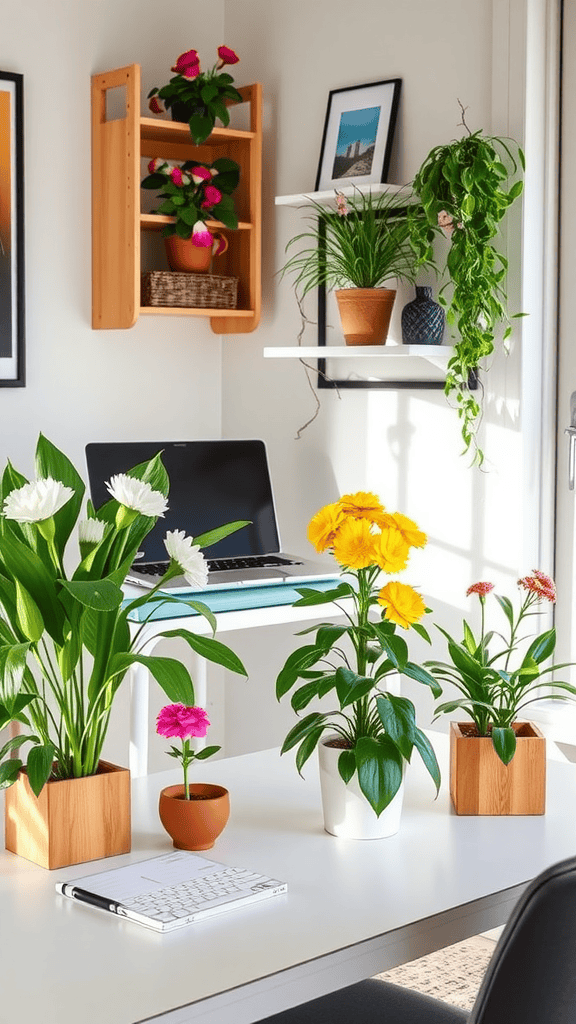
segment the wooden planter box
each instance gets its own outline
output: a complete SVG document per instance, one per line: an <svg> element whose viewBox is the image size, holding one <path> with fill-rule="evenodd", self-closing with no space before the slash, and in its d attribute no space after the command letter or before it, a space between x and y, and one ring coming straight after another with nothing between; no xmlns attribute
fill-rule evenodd
<svg viewBox="0 0 576 1024"><path fill-rule="evenodd" d="M5 848L43 867L52 869L126 853L131 850L130 771L100 760L97 774L83 778L47 782L38 799L31 790L26 772L20 771L17 782L5 790Z"/></svg>
<svg viewBox="0 0 576 1024"><path fill-rule="evenodd" d="M450 727L450 793L456 813L460 815L537 815L545 813L546 779L546 739L533 723L513 723L518 741L512 762L505 766L494 751L491 738L465 735L465 731L470 728L471 723L452 723Z"/></svg>

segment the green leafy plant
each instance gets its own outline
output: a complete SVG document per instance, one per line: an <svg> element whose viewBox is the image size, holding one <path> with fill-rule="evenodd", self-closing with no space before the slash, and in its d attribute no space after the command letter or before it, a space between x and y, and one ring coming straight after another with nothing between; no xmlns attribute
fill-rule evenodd
<svg viewBox="0 0 576 1024"><path fill-rule="evenodd" d="M541 571L535 569L532 574L519 580L518 585L525 593L517 616L508 597L495 595L508 623L509 636L485 629L485 598L495 588L491 582L479 582L471 586L467 593L477 595L481 606L481 628L478 640L467 622L463 620L463 641L457 642L444 630L439 627L447 640L451 664L435 661L425 663L437 680L454 685L463 696L440 704L436 709L436 717L464 708L474 723L470 735L490 736L496 753L505 765L512 761L516 748L516 735L513 727L522 709L543 697L533 691L544 684L553 692L546 694L546 699L569 700L576 697L576 687L564 681L541 678L570 664L542 666L553 657L556 643L556 633L554 628L545 631L532 640L515 669L510 662L528 638L519 636L520 627L526 617L537 614L533 606L543 601L554 603L556 599L556 588L553 580ZM505 645L494 654L490 648L495 636Z"/></svg>
<svg viewBox="0 0 576 1024"><path fill-rule="evenodd" d="M199 146L207 139L214 127L217 118L227 127L230 120L226 101L241 102L242 98L234 86L232 76L222 71L223 67L238 63L239 59L233 50L221 45L218 49L218 61L208 72L201 72L198 51L190 50L180 55L171 70L177 72L167 85L160 88L154 87L148 95L150 109L156 114L171 109L174 119L188 123L193 141Z"/></svg>
<svg viewBox="0 0 576 1024"><path fill-rule="evenodd" d="M388 514L374 494L357 492L321 509L310 522L308 536L318 551L331 550L343 573L352 577L352 582L344 581L328 591L302 590L295 607L332 603L344 613L346 625L336 625L324 622L300 633L316 632L315 640L290 654L275 683L278 700L295 688L290 701L297 715L315 699L334 693L339 706L327 712L314 711L301 719L289 732L282 747L282 754L297 745L296 762L299 773L326 731L337 735L334 745L343 748L338 760L338 772L346 785L357 772L360 789L378 817L389 804L401 785L404 766L416 748L438 790L441 777L434 752L425 734L416 725L414 705L409 699L386 692L385 678L396 671L431 687L436 696L442 692L431 673L410 661L406 641L395 633L397 626L412 628L429 641L427 631L418 622L426 610L422 597L411 586L392 580L382 587L378 581L381 573L394 574L406 566L411 547L422 547L427 539L412 521L400 513ZM352 612L339 602L342 598L352 602Z"/></svg>
<svg viewBox="0 0 576 1024"><path fill-rule="evenodd" d="M446 319L455 332L455 351L449 362L445 393L456 401L466 453L472 448L474 462L481 466L484 457L476 439L482 411L481 400L470 388L470 374L475 375L483 359L493 353L498 325L504 326L502 341L506 343L511 334L505 285L508 262L493 243L499 231L499 224L512 204L523 192L522 180L513 180L524 167L524 153L513 140L488 136L480 130L473 133L468 129L468 134L463 138L435 148L429 153L414 179L413 189L420 202L408 212L412 243L421 264L434 262L433 245L438 233L443 230L451 239L446 259L447 280L438 297L447 308Z"/></svg>
<svg viewBox="0 0 576 1024"><path fill-rule="evenodd" d="M209 233L205 225L208 220L217 220L230 229L237 229L238 221L231 195L239 183L240 168L236 162L227 158L219 158L210 165L189 161L181 165L175 165L156 157L148 165L149 174L142 181L141 188L159 190L159 196L163 201L155 212L175 218L174 223L168 225L162 230L165 237L175 234L182 238L191 238L198 245L212 245L212 237L206 238Z"/></svg>
<svg viewBox="0 0 576 1024"><path fill-rule="evenodd" d="M330 288L375 288L392 278L415 283L416 260L410 241L410 230L401 199L393 194L355 191L353 197L347 198L336 192L336 206L324 206L311 199L310 230L300 233L289 241L286 250L303 241L311 243L290 257L282 269L281 274L294 273L297 293L302 297L313 289L323 286Z"/></svg>
<svg viewBox="0 0 576 1024"><path fill-rule="evenodd" d="M36 480L30 483L8 462L0 487L0 730L14 721L28 730L10 739L0 750L0 789L12 785L23 765L20 748L29 743L26 767L33 792L38 795L49 778L66 779L96 774L114 698L130 666L144 664L172 702L194 705L194 686L188 670L177 659L141 654L141 637L147 618L130 632L130 615L151 602L175 600L159 592L167 580L183 574L192 585L206 584L207 568L201 550L247 523L228 523L192 540L179 530L166 533L168 568L159 584L134 600L125 600L122 585L141 543L167 508L168 478L159 456L111 479L107 486L112 498L96 512L88 501L86 518L80 518L85 486L71 462L41 434L36 447ZM189 599L186 603L210 622L214 636L204 638L184 629L165 630L163 637L182 637L199 655L246 676L242 663L231 650L214 638L216 621L210 609L200 601ZM77 526L80 561L70 575L66 573L71 536Z"/></svg>

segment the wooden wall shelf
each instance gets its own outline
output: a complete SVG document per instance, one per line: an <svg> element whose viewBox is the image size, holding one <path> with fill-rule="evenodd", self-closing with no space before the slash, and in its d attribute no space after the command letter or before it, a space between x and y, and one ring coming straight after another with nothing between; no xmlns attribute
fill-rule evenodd
<svg viewBox="0 0 576 1024"><path fill-rule="evenodd" d="M193 144L187 124L140 116L141 70L138 64L92 76L92 171L93 328L98 329L126 329L133 326L140 315L207 316L215 333L246 333L254 330L259 323L261 304L261 173L262 169L261 86L256 83L239 89L243 102L250 105L250 130L216 127L201 147ZM159 232L172 218L141 212L141 182L144 175L141 160L157 156L181 162L193 158L208 164L223 156L235 160L241 167L240 183L233 196L239 218L239 229L231 232L215 221L210 225L227 233L230 248L218 260L218 273L239 277L238 310L221 310L157 307L144 307L140 305L141 232ZM113 120L107 118L107 91L119 88L125 89L125 116Z"/></svg>

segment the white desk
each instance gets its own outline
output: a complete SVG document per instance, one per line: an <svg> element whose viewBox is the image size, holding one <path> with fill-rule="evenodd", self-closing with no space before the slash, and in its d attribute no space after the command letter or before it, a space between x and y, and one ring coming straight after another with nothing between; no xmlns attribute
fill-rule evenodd
<svg viewBox="0 0 576 1024"><path fill-rule="evenodd" d="M297 624L311 621L336 621L343 616L334 605L324 605L295 608L291 605L277 605L215 613L217 621L216 639L221 639L221 633L287 623ZM130 686L130 742L129 765L133 779L145 775L148 770L149 719L149 698L150 676L145 666L135 664L128 674ZM139 652L150 656L161 639L161 632L183 628L199 635L212 635L211 625L203 616L190 614L185 616L153 620L141 627L138 623L131 623L132 636L139 629ZM207 691L207 662L190 651L196 704L206 707ZM141 590L125 586L126 596L140 596ZM351 602L342 601L343 608ZM197 600L203 600L200 593Z"/></svg>
<svg viewBox="0 0 576 1024"><path fill-rule="evenodd" d="M202 778L227 785L231 793L231 820L211 853L215 860L251 867L288 880L289 893L164 936L57 896L54 882L169 851L169 841L157 818L157 794L162 786L178 779L177 771L136 779L133 785L133 852L127 856L50 873L10 854L0 853L0 1024L126 1024L154 1020L163 1024L246 1024L504 922L523 887L540 870L576 851L576 765L549 762L548 814L530 818L459 818L450 812L445 776L440 797L434 802L432 783L416 761L409 771L401 832L391 839L368 842L338 840L323 833L316 767L311 765L305 782L299 778L291 756L269 751L202 765ZM446 736L432 734L444 770L447 759Z"/></svg>

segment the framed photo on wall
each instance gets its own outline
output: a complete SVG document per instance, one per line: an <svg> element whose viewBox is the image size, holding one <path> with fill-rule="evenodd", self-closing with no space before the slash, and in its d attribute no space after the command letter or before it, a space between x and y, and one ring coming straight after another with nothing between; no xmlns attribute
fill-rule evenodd
<svg viewBox="0 0 576 1024"><path fill-rule="evenodd" d="M386 182L389 168L393 137L400 97L402 79L391 79L367 85L362 85L330 91L329 96L315 190L322 191L353 184L359 186Z"/></svg>
<svg viewBox="0 0 576 1024"><path fill-rule="evenodd" d="M23 75L0 71L0 387L16 387L25 385L25 307L24 276L24 211L23 188Z"/></svg>

